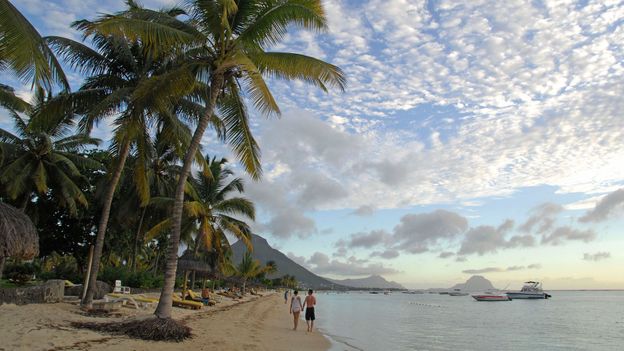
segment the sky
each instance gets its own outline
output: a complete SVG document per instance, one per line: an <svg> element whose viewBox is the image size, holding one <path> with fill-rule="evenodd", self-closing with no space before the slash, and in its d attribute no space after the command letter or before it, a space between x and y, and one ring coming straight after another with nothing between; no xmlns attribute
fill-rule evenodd
<svg viewBox="0 0 624 351"><path fill-rule="evenodd" d="M332 0L324 2L330 28L324 34L293 30L272 51L297 51L341 66L349 79L346 91L325 93L299 82L270 81L270 86L283 112L281 118L267 119L254 112L254 131L261 146L264 177L259 183L247 179L246 195L257 203L258 217L252 228L272 245L317 274L334 278L355 278L377 273L411 288L447 287L479 273L499 287L519 288L524 280L542 280L546 289L624 288L624 116L624 4L620 1L375 0L361 1ZM12 1L43 35L59 35L80 39L68 25L73 21L123 9L122 0L20 0ZM236 159L209 134L203 140L204 151ZM27 97L30 89L2 74L1 78ZM143 0L145 7L156 8L178 2L163 0ZM81 76L68 70L74 88L79 87ZM10 127L5 111L0 110L0 127ZM111 132L104 125L95 136L108 138Z"/></svg>

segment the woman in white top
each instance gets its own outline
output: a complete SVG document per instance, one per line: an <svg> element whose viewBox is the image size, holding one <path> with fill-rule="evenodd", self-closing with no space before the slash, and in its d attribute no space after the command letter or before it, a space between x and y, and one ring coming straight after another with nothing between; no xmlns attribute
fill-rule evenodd
<svg viewBox="0 0 624 351"><path fill-rule="evenodd" d="M300 314L302 310L302 303L301 299L298 295L298 291L296 290L295 290L291 299L290 308L290 313L293 314L294 318L294 326L293 330L296 330L298 325L299 317Z"/></svg>

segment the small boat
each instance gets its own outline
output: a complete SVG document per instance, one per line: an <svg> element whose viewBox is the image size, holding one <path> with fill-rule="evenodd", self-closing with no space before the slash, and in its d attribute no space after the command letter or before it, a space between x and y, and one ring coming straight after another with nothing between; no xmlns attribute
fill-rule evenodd
<svg viewBox="0 0 624 351"><path fill-rule="evenodd" d="M473 298L477 301L488 301L492 302L501 301L509 301L513 300L508 296L506 295L490 294L484 294L480 295L472 295Z"/></svg>
<svg viewBox="0 0 624 351"><path fill-rule="evenodd" d="M465 296L470 295L466 292L463 292L459 289L454 289L454 291L448 293L449 296Z"/></svg>
<svg viewBox="0 0 624 351"><path fill-rule="evenodd" d="M449 295L449 292L447 291L442 291L438 293L441 295Z"/></svg>
<svg viewBox="0 0 624 351"><path fill-rule="evenodd" d="M391 293L387 291L384 291L383 293L384 295L388 295Z"/></svg>
<svg viewBox="0 0 624 351"><path fill-rule="evenodd" d="M377 291L371 291L368 293L373 294L379 294L379 292Z"/></svg>
<svg viewBox="0 0 624 351"><path fill-rule="evenodd" d="M520 291L510 291L505 294L512 299L547 299L551 297L551 295L546 293L542 290L542 286L540 282L530 281L523 283L525 284Z"/></svg>
<svg viewBox="0 0 624 351"><path fill-rule="evenodd" d="M406 294L422 294L425 292L418 290L414 290L412 291L404 291L401 293Z"/></svg>

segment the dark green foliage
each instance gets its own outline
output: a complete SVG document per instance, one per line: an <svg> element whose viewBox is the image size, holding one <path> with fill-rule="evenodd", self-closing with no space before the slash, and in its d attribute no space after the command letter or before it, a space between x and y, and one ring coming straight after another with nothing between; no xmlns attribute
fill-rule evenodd
<svg viewBox="0 0 624 351"><path fill-rule="evenodd" d="M113 286L116 280L121 280L124 286L130 286L128 287L147 289L161 288L163 284L163 278L161 274L155 274L149 271L131 272L129 268L125 266L119 267L112 267L108 266L101 270L97 280L101 280Z"/></svg>
<svg viewBox="0 0 624 351"><path fill-rule="evenodd" d="M81 282L83 278L83 274L79 271L77 261L75 257L70 255L66 255L62 256L55 252L41 260L41 271L38 276L43 280L56 279L68 280L72 282Z"/></svg>
<svg viewBox="0 0 624 351"><path fill-rule="evenodd" d="M32 280L39 269L35 264L29 263L14 263L6 265L4 271L4 275L10 281L18 285L24 285Z"/></svg>

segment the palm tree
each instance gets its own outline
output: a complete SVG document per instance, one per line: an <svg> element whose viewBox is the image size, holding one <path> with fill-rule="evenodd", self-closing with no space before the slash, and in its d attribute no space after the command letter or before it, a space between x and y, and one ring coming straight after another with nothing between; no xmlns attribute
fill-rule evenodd
<svg viewBox="0 0 624 351"><path fill-rule="evenodd" d="M242 293L245 294L247 280L255 278L261 274L266 272L267 267L263 267L259 261L254 259L249 251L247 251L244 256L241 262L236 267L236 275L240 277L243 282L242 289Z"/></svg>
<svg viewBox="0 0 624 351"><path fill-rule="evenodd" d="M12 200L20 202L20 209L24 212L34 194L43 196L49 192L56 198L60 206L68 208L71 214L76 214L78 205L89 206L80 186L85 180L80 170L86 167L100 167L99 163L86 157L79 155L86 147L98 145L100 141L83 134L70 134L70 126L63 122L58 122L61 118L49 118L41 112L47 100L42 89L39 88L35 97L36 101L35 105L28 105L27 111L31 118L24 120L17 111L9 109L9 112L14 121L14 125L17 135L0 128L0 149L4 159L0 173L0 182L7 196Z"/></svg>
<svg viewBox="0 0 624 351"><path fill-rule="evenodd" d="M48 91L51 91L53 81L59 83L63 89L68 89L69 85L60 65L51 51L32 24L7 0L0 0L0 71L8 67L23 81L32 81L33 86L41 87ZM4 97L0 93L0 100Z"/></svg>
<svg viewBox="0 0 624 351"><path fill-rule="evenodd" d="M302 80L326 91L328 86L344 89L345 79L341 70L337 67L314 58L294 53L266 52L264 48L280 43L289 29L297 27L314 30L325 30L327 25L321 0L189 0L190 18L186 23L133 8L125 13L106 17L94 24L92 28L132 38L140 38L147 46L158 46L167 43L186 50L180 59L176 75L194 77L203 80L207 99L205 112L198 123L185 156L175 194L175 200L172 212L172 230L165 274L165 282L155 314L162 319L171 318L173 288L175 283L178 250L183 214L185 185L196 153L207 126L215 113L219 114L227 128L227 139L245 168L255 180L261 176L258 146L251 132L244 97L248 97L258 111L267 116L277 115L281 112L262 75L287 80ZM161 91L163 99L170 95L171 91Z"/></svg>
<svg viewBox="0 0 624 351"><path fill-rule="evenodd" d="M138 40L129 40L125 37L108 35L92 30L93 23L84 19L73 23L72 27L82 31L84 39L90 38L95 50L81 43L61 37L51 37L45 38L50 44L72 67L89 76L78 91L58 101L58 105L70 104L78 112L84 115L79 125L86 133L102 119L116 113L114 135L111 144L111 151L115 156L104 197L94 250L93 261L88 288L82 303L87 309L91 307L104 244L113 198L128 156L134 151L136 157L140 160L139 171L147 162L152 138L150 132L154 123L165 126L160 130L166 130L167 141L173 145L178 145L178 149L186 149L178 142L185 139L186 126L178 118L178 114L187 114L188 119L194 119L193 114L203 114L203 107L192 101L181 102L176 106L168 105L153 95L160 90L167 90L167 84L175 84L176 80L172 79L164 82L158 75L168 70L168 58L170 54L166 47L146 45ZM149 201L149 189L146 172L135 172L141 199L141 207L145 207ZM156 79L162 86L155 90L145 89L145 83ZM157 13L168 16L176 16L182 13L179 9L174 8ZM134 2L129 1L129 8L137 6ZM202 161L201 155L197 158Z"/></svg>
<svg viewBox="0 0 624 351"><path fill-rule="evenodd" d="M188 229L184 231L187 235L183 239L193 250L195 259L202 250L217 256L213 259L221 263L225 258L227 251L232 250L225 234L229 234L244 242L251 250L251 231L248 224L242 219L255 220L255 208L252 202L246 198L233 196L233 193L244 193L244 184L242 178L232 178L234 172L225 166L228 161L224 158L219 160L205 156L208 172L199 173L197 179L193 178L189 181L191 186L189 190L190 198L184 205L186 224L190 219L197 223L194 239ZM154 236L156 232L169 229L171 225L171 217L160 223L150 232L150 236ZM174 199L166 199L170 205ZM160 199L162 203L165 199ZM184 227L188 228L188 224Z"/></svg>
<svg viewBox="0 0 624 351"><path fill-rule="evenodd" d="M172 196L174 191L176 178L180 167L176 164L183 152L170 143L165 135L165 131L161 130L157 134L147 156L144 152L141 157L134 160L133 174L135 193L133 197L132 202L139 205L140 213L139 221L137 225L130 267L134 271L136 270L137 254L139 250L139 246L143 244L146 230L146 223L151 219L146 217L155 217L156 211L151 211L152 213L148 216L149 201L154 197L168 197ZM189 135L190 139L190 133L184 133ZM144 200L148 201L147 205Z"/></svg>

